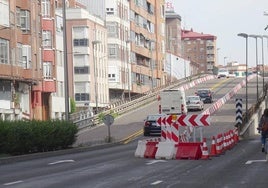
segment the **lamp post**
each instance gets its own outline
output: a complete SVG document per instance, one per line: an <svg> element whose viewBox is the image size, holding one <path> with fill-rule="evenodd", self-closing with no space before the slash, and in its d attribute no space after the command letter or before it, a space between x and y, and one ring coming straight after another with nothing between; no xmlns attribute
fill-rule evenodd
<svg viewBox="0 0 268 188"><path fill-rule="evenodd" d="M243 33L239 33L238 36L241 37L245 38L246 40L246 123L248 120L248 34Z"/></svg>
<svg viewBox="0 0 268 188"><path fill-rule="evenodd" d="M226 66L225 60L229 57L224 57L224 66Z"/></svg>
<svg viewBox="0 0 268 188"><path fill-rule="evenodd" d="M153 62L152 47L152 43L156 41L152 40L150 40L150 53L151 57L150 61L151 75L151 88L153 91Z"/></svg>
<svg viewBox="0 0 268 188"><path fill-rule="evenodd" d="M262 37L267 39L267 57L266 55L267 58L267 62L268 60L268 35L263 35Z"/></svg>
<svg viewBox="0 0 268 188"><path fill-rule="evenodd" d="M130 59L130 51L128 47L129 43L130 45L132 41L131 40L127 40L126 43L127 50L126 55L127 53L126 58L127 56L127 61L128 73L127 71L128 75L128 80L127 78L128 82L128 96L130 102L131 100L131 95L130 91L131 79L130 64L129 57Z"/></svg>
<svg viewBox="0 0 268 188"><path fill-rule="evenodd" d="M259 99L258 84L258 41L257 43L258 39L258 36L256 35L248 35L248 37L250 37L255 38L256 42L256 64L257 78L256 77L257 83L257 102Z"/></svg>
<svg viewBox="0 0 268 188"><path fill-rule="evenodd" d="M64 79L65 97L65 120L68 121L69 119L69 91L68 74L68 70L67 47L67 42L66 25L66 4L65 0L61 2L63 2L63 40L64 58Z"/></svg>
<svg viewBox="0 0 268 188"><path fill-rule="evenodd" d="M94 84L95 88L94 86L95 90L94 88L95 92L95 99L96 107L95 105L96 109L95 112L97 115L98 111L98 94L97 79L97 74L96 76L97 71L96 56L95 52L96 52L95 46L100 43L101 43L101 41L95 40L96 41L92 41L93 51L93 56L94 72Z"/></svg>

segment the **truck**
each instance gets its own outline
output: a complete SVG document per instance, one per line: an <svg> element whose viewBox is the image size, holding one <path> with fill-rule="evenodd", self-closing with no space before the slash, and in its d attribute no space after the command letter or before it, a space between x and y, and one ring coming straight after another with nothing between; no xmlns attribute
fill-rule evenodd
<svg viewBox="0 0 268 188"><path fill-rule="evenodd" d="M158 97L159 103L159 112L160 114L173 115L187 114L186 99L184 90L180 89L166 89L168 90L164 90L160 91L159 98Z"/></svg>

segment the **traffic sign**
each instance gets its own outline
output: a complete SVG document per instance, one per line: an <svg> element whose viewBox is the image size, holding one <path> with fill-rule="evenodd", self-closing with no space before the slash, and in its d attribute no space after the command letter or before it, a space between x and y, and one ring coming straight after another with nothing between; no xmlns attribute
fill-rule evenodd
<svg viewBox="0 0 268 188"><path fill-rule="evenodd" d="M108 114L104 116L103 120L104 124L108 126L112 125L114 121L114 117L112 115Z"/></svg>

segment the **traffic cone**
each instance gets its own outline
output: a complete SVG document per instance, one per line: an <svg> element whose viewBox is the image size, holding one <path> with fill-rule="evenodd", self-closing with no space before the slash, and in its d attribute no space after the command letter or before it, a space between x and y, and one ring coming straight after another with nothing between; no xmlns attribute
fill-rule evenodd
<svg viewBox="0 0 268 188"><path fill-rule="evenodd" d="M217 154L216 147L215 138L213 135L212 139L212 143L210 152L210 156L216 156Z"/></svg>
<svg viewBox="0 0 268 188"><path fill-rule="evenodd" d="M203 139L202 154L201 159L205 160L209 159L209 155L208 148L206 142L206 138L203 138Z"/></svg>

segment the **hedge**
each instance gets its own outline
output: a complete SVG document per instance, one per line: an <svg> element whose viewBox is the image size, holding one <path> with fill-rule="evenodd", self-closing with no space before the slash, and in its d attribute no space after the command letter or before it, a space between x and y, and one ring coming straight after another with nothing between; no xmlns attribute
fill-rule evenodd
<svg viewBox="0 0 268 188"><path fill-rule="evenodd" d="M65 149L71 146L75 142L76 138L76 134L78 130L76 125L70 122L66 121L57 120L41 121L34 120L32 121L0 121L0 153L2 153L14 155L18 155L37 152L53 151L54 150Z"/></svg>

